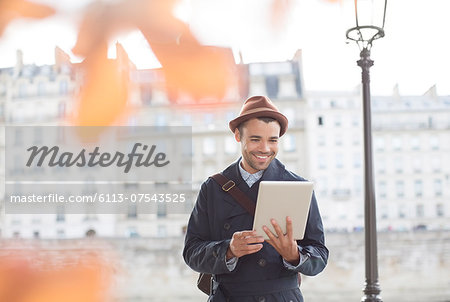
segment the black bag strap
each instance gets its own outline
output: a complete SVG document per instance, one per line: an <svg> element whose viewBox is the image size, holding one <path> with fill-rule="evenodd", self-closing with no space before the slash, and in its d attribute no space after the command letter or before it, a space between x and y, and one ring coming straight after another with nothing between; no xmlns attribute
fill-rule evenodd
<svg viewBox="0 0 450 302"><path fill-rule="evenodd" d="M221 186L224 191L229 193L245 210L253 216L255 215L255 210L256 206L254 202L243 192L238 188L233 180L230 180L223 175L219 173L212 176L211 177Z"/></svg>

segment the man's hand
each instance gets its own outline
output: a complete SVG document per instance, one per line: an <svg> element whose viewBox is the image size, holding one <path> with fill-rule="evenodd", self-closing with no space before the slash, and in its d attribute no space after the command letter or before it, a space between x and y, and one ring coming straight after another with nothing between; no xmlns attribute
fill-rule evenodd
<svg viewBox="0 0 450 302"><path fill-rule="evenodd" d="M271 224L273 225L276 235L271 232L267 226L263 226L264 232L268 235L269 239L267 242L272 245L275 249L285 260L293 265L298 265L300 258L297 243L293 238L293 234L292 221L288 215L286 218L286 234L283 234L281 229L277 222L273 219L271 219Z"/></svg>
<svg viewBox="0 0 450 302"><path fill-rule="evenodd" d="M256 231L243 231L239 232L235 232L232 237L226 256L227 261L233 257L237 257L237 258L241 257L245 255L252 254L257 252L263 247L262 242L264 242L264 237L256 235Z"/></svg>

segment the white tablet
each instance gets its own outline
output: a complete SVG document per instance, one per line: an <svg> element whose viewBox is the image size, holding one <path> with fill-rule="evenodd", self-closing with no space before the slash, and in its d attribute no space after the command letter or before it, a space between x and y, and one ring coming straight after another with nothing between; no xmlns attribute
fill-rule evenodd
<svg viewBox="0 0 450 302"><path fill-rule="evenodd" d="M276 236L276 233L270 221L272 218L276 220L285 235L286 231L286 216L290 216L293 224L293 236L295 240L303 239L306 226L313 189L313 183L305 181L261 181L258 194L254 220L253 229L256 230L258 235L262 236L266 239L269 239L267 235L262 228L265 224Z"/></svg>

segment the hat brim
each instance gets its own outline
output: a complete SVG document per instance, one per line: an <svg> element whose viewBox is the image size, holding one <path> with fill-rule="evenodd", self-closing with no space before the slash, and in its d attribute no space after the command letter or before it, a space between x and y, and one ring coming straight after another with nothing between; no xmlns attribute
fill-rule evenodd
<svg viewBox="0 0 450 302"><path fill-rule="evenodd" d="M288 119L282 114L278 112L269 110L260 110L262 111L253 112L248 114L242 115L229 122L229 126L230 130L234 133L236 128L241 124L251 119L261 117L269 117L274 119L277 120L280 125L280 132L279 136L281 137L286 131L288 126Z"/></svg>

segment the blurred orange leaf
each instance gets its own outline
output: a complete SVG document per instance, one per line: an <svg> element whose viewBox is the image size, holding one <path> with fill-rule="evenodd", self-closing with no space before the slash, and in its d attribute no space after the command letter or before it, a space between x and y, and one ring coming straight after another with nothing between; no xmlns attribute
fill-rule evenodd
<svg viewBox="0 0 450 302"><path fill-rule="evenodd" d="M0 36L8 24L14 19L23 17L28 18L34 18L38 19L47 17L52 15L56 12L54 9L46 5L40 4L22 0L0 0Z"/></svg>
<svg viewBox="0 0 450 302"><path fill-rule="evenodd" d="M163 67L166 84L169 91L181 91L189 94L196 99L207 97L221 99L225 96L226 91L233 79L235 65L231 50L217 47L207 46L200 45L190 32L185 32L177 43L160 43L152 42L151 37L147 38L154 53ZM143 34L147 37L146 33Z"/></svg>
<svg viewBox="0 0 450 302"><path fill-rule="evenodd" d="M293 1L291 0L272 0L271 7L271 17L272 25L276 28L280 28L287 16L287 15L290 11Z"/></svg>
<svg viewBox="0 0 450 302"><path fill-rule="evenodd" d="M125 113L128 94L128 70L121 70L119 60L111 60L107 58L107 48L104 46L90 52L88 57L84 60L83 65L85 73L80 93L78 106L74 124L81 126L105 126L114 124L121 115Z"/></svg>
<svg viewBox="0 0 450 302"><path fill-rule="evenodd" d="M82 90L76 124L96 126L109 125L115 121L125 109L127 93L127 83L124 79L125 75L117 70L120 66L110 60L106 60L106 53L99 55L99 49L116 33L120 30L132 28L139 28L144 35L162 66L168 90L187 93L197 99L205 97L223 98L233 77L234 59L230 51L215 47L209 47L201 45L192 34L186 24L174 17L173 10L176 0L131 0L112 3L97 2L88 7L81 24L76 44L73 49L74 53L86 57L86 63L83 67L87 75Z"/></svg>
<svg viewBox="0 0 450 302"><path fill-rule="evenodd" d="M90 252L86 250L65 250L53 251L38 249L23 251L11 250L0 250L4 254L0 258L0 301L9 302L84 302L103 302L107 301L111 271L107 265L111 265L111 259L104 259L107 253L97 252Z"/></svg>

